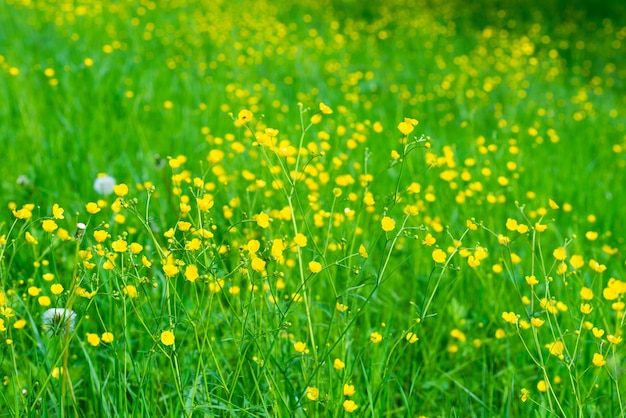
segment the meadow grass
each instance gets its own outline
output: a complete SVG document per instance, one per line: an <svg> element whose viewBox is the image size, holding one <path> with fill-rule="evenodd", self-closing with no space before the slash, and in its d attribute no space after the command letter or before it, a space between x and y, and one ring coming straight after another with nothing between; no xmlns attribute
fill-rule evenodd
<svg viewBox="0 0 626 418"><path fill-rule="evenodd" d="M0 139L1 168L0 271L0 416L626 416L623 337L625 304L623 190L626 161L626 61L624 8L618 1L598 7L558 1L531 8L527 3L415 1L362 2L352 1L126 1L122 2L5 0L0 3Z"/></svg>

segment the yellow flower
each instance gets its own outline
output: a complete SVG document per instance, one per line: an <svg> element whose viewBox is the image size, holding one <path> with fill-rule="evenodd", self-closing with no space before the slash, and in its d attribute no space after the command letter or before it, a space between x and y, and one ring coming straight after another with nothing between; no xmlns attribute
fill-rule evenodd
<svg viewBox="0 0 626 418"><path fill-rule="evenodd" d="M95 231L94 231L93 235L96 241L100 243L104 242L106 239L110 237L110 235L107 231L103 230L97 230Z"/></svg>
<svg viewBox="0 0 626 418"><path fill-rule="evenodd" d="M65 210L58 205L59 204L54 204L52 210L54 219L64 219L64 214L63 216L64 211Z"/></svg>
<svg viewBox="0 0 626 418"><path fill-rule="evenodd" d="M42 223L42 227L44 231L48 232L52 232L58 228L58 226L54 220L51 220L47 219L49 220L44 220Z"/></svg>
<svg viewBox="0 0 626 418"><path fill-rule="evenodd" d="M418 341L419 339L416 334L412 332L408 332L405 337L408 342L412 344Z"/></svg>
<svg viewBox="0 0 626 418"><path fill-rule="evenodd" d="M319 108L323 115L324 114L332 114L333 112L333 111L330 107L326 105L322 102L321 104L320 102Z"/></svg>
<svg viewBox="0 0 626 418"><path fill-rule="evenodd" d="M299 353L305 353L306 351L306 343L302 342L297 342L293 344L295 351Z"/></svg>
<svg viewBox="0 0 626 418"><path fill-rule="evenodd" d="M372 332L370 335L370 341L375 344L377 344L381 342L383 338L381 334L377 332Z"/></svg>
<svg viewBox="0 0 626 418"><path fill-rule="evenodd" d="M89 344L95 347L99 345L100 343L100 338L97 334L91 333L87 333L86 336L87 336L87 340Z"/></svg>
<svg viewBox="0 0 626 418"><path fill-rule="evenodd" d="M358 251L359 255L363 258L368 258L369 255L368 254L367 250L364 245L361 244Z"/></svg>
<svg viewBox="0 0 626 418"><path fill-rule="evenodd" d="M114 340L114 336L113 333L109 332L104 332L101 337L101 340L106 343L110 343Z"/></svg>
<svg viewBox="0 0 626 418"><path fill-rule="evenodd" d="M580 292L581 299L586 300L592 300L593 298L593 292L590 288L584 287L583 287Z"/></svg>
<svg viewBox="0 0 626 418"><path fill-rule="evenodd" d="M502 318L508 323L515 325L516 324L518 319L517 315L513 312L503 312L502 314Z"/></svg>
<svg viewBox="0 0 626 418"><path fill-rule="evenodd" d="M333 363L333 367L337 370L341 370L345 368L345 363L341 360L338 358L336 358Z"/></svg>
<svg viewBox="0 0 626 418"><path fill-rule="evenodd" d="M395 229L396 223L394 219L390 217L386 216L382 218L381 222L382 228L385 232L389 232Z"/></svg>
<svg viewBox="0 0 626 418"><path fill-rule="evenodd" d="M552 343L546 344L546 346L544 347L548 348L550 354L557 356L559 356L563 355L564 347L565 349L563 342L559 341L557 341Z"/></svg>
<svg viewBox="0 0 626 418"><path fill-rule="evenodd" d="M345 400L343 403L344 410L349 413L351 413L355 411L358 407L358 405L352 400Z"/></svg>
<svg viewBox="0 0 626 418"><path fill-rule="evenodd" d="M38 241L29 231L25 232L25 238L27 242L31 244L36 245L38 244Z"/></svg>
<svg viewBox="0 0 626 418"><path fill-rule="evenodd" d="M175 337L173 332L169 330L166 330L161 333L160 338L161 343L165 345L165 346L169 346L173 345L175 341Z"/></svg>
<svg viewBox="0 0 626 418"><path fill-rule="evenodd" d="M86 208L87 212L91 214L95 214L99 212L101 210L97 203L93 202L88 202L90 203L86 204Z"/></svg>
<svg viewBox="0 0 626 418"><path fill-rule="evenodd" d="M264 229L268 227L270 222L270 219L268 215L264 213L259 213L261 214L256 215L256 221L259 226Z"/></svg>
<svg viewBox="0 0 626 418"><path fill-rule="evenodd" d="M27 321L24 319L20 319L16 321L13 326L16 329L20 329L24 328L27 324Z"/></svg>
<svg viewBox="0 0 626 418"><path fill-rule="evenodd" d="M586 304L581 304L580 309L581 313L585 314L586 315L591 313L593 309L590 304L584 303Z"/></svg>
<svg viewBox="0 0 626 418"><path fill-rule="evenodd" d="M113 242L112 243L112 249L116 252L126 252L128 248L127 243L127 242L121 239L119 239Z"/></svg>
<svg viewBox="0 0 626 418"><path fill-rule="evenodd" d="M34 205L28 204L29 205L24 205L21 209L12 211L13 215L18 219L28 219L32 217L32 210L34 209Z"/></svg>
<svg viewBox="0 0 626 418"><path fill-rule="evenodd" d="M132 298L134 298L138 296L138 292L135 286L131 285L126 285L123 289L123 293L129 297Z"/></svg>
<svg viewBox="0 0 626 418"><path fill-rule="evenodd" d="M251 111L244 109L239 112L237 118L239 122L244 123L248 122L253 119L253 114Z"/></svg>
<svg viewBox="0 0 626 418"><path fill-rule="evenodd" d="M194 282L199 276L198 269L196 265L187 265L185 269L185 277L187 281Z"/></svg>
<svg viewBox="0 0 626 418"><path fill-rule="evenodd" d="M450 333L450 336L459 340L460 341L465 342L467 339L466 335L461 331L457 329L453 329Z"/></svg>
<svg viewBox="0 0 626 418"><path fill-rule="evenodd" d="M251 263L252 269L258 272L263 272L265 269L266 263L263 259L256 257L258 258L253 259Z"/></svg>
<svg viewBox="0 0 626 418"><path fill-rule="evenodd" d="M436 238L435 238L429 233L428 233L422 242L423 244L427 246L431 246L435 244L436 242Z"/></svg>
<svg viewBox="0 0 626 418"><path fill-rule="evenodd" d="M177 266L173 264L167 264L162 267L166 277L172 277L178 274L179 270Z"/></svg>
<svg viewBox="0 0 626 418"><path fill-rule="evenodd" d="M309 264L309 270L313 273L319 273L322 269L323 268L321 264L320 263L315 261L311 261Z"/></svg>
<svg viewBox="0 0 626 418"><path fill-rule="evenodd" d="M141 244L134 242L130 244L130 249L132 253L136 255L136 254L140 253L143 249L143 247Z"/></svg>
<svg viewBox="0 0 626 418"><path fill-rule="evenodd" d="M294 242L295 242L297 246L301 247L305 247L307 244L307 237L301 233L298 233L294 238Z"/></svg>
<svg viewBox="0 0 626 418"><path fill-rule="evenodd" d="M526 402L527 401L530 394L530 392L528 389L522 388L520 392L520 399L522 402Z"/></svg>
<svg viewBox="0 0 626 418"><path fill-rule="evenodd" d="M565 260L566 256L566 249L562 247L559 247L553 251L553 255L557 260L561 261Z"/></svg>
<svg viewBox="0 0 626 418"><path fill-rule="evenodd" d="M412 123L410 119L405 118L405 120L399 123L397 127L400 132L405 136L409 135L414 129L415 124Z"/></svg>
<svg viewBox="0 0 626 418"><path fill-rule="evenodd" d="M546 392L548 387L546 381L544 380L540 380L537 384L537 389L541 392Z"/></svg>
<svg viewBox="0 0 626 418"><path fill-rule="evenodd" d="M353 396L355 393L355 389L354 385L346 384L344 384L343 391L343 395L349 397L349 396Z"/></svg>
<svg viewBox="0 0 626 418"><path fill-rule="evenodd" d="M531 324L536 327L541 327L545 322L546 321L539 318L534 317L532 318L531 319Z"/></svg>
<svg viewBox="0 0 626 418"><path fill-rule="evenodd" d="M594 327L592 328L592 332L595 338L600 338L604 335L605 331L602 329L596 328L598 327Z"/></svg>
<svg viewBox="0 0 626 418"><path fill-rule="evenodd" d="M250 240L247 245L247 249L249 253L256 253L260 248L260 242L257 240L253 240Z"/></svg>
<svg viewBox="0 0 626 418"><path fill-rule="evenodd" d="M551 199L549 199L549 205L551 208L551 209L555 210L559 209L559 205L554 201Z"/></svg>
<svg viewBox="0 0 626 418"><path fill-rule="evenodd" d="M314 387L307 387L306 395L308 399L309 399L313 401L317 400L319 396L319 389Z"/></svg>
<svg viewBox="0 0 626 418"><path fill-rule="evenodd" d="M190 251L195 251L200 249L202 244L201 240L197 238L193 238L193 239L185 243L185 250Z"/></svg>
<svg viewBox="0 0 626 418"><path fill-rule="evenodd" d="M51 287L51 291L54 295L58 295L62 293L64 290L63 286L62 285L57 283L58 284L53 284Z"/></svg>
<svg viewBox="0 0 626 418"><path fill-rule="evenodd" d="M129 191L129 189L127 185L123 183L120 184L116 185L115 185L113 189L115 194L119 197L123 197L127 195Z"/></svg>
<svg viewBox="0 0 626 418"><path fill-rule="evenodd" d="M584 266L585 263L583 257L580 255L572 255L569 261L571 265L574 269L578 269Z"/></svg>
<svg viewBox="0 0 626 418"><path fill-rule="evenodd" d="M603 355L599 353L594 353L593 357L592 362L596 367L601 367L605 365L606 364L606 360L605 360Z"/></svg>
<svg viewBox="0 0 626 418"><path fill-rule="evenodd" d="M612 344L616 345L622 342L622 338L621 336L607 335L607 340Z"/></svg>
<svg viewBox="0 0 626 418"><path fill-rule="evenodd" d="M191 228L192 224L189 222L184 221L181 221L177 222L177 228L181 231L185 232L189 230Z"/></svg>
<svg viewBox="0 0 626 418"><path fill-rule="evenodd" d="M533 275L529 276L526 276L525 279L528 285L533 286L539 283L535 276Z"/></svg>
<svg viewBox="0 0 626 418"><path fill-rule="evenodd" d="M432 253L432 257L435 262L438 263L443 263L446 261L447 257L447 253L444 251L440 249L435 249Z"/></svg>

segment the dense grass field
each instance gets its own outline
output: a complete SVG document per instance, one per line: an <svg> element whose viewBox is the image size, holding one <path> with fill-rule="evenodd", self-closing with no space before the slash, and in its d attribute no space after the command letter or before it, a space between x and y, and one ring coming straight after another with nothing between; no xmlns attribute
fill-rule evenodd
<svg viewBox="0 0 626 418"><path fill-rule="evenodd" d="M352 0L257 1L185 0L168 1L0 0L0 416L223 416L626 417L625 299L626 9L621 2L469 2L432 0L367 2Z"/></svg>

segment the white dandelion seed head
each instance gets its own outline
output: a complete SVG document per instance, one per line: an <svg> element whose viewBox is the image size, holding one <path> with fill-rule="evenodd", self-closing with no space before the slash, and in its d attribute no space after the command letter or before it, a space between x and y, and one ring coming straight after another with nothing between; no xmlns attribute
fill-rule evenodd
<svg viewBox="0 0 626 418"><path fill-rule="evenodd" d="M75 325L77 315L74 311L62 308L52 308L45 311L42 315L42 325L45 331L51 336L63 333L69 333L73 332Z"/></svg>
<svg viewBox="0 0 626 418"><path fill-rule="evenodd" d="M105 196L109 195L113 193L116 182L115 178L101 172L96 178L93 185L95 191L99 194Z"/></svg>

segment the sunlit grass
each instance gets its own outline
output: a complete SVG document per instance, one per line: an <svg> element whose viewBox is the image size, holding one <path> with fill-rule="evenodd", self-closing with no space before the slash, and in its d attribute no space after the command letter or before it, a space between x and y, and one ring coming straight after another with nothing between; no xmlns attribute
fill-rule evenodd
<svg viewBox="0 0 626 418"><path fill-rule="evenodd" d="M11 416L343 416L624 416L623 331L625 306L623 188L626 159L624 26L610 4L601 18L567 5L558 16L525 7L489 8L478 17L466 4L311 2L284 4L273 2L33 2L12 0L0 3L0 99L3 213L0 217L0 318L1 410Z"/></svg>

